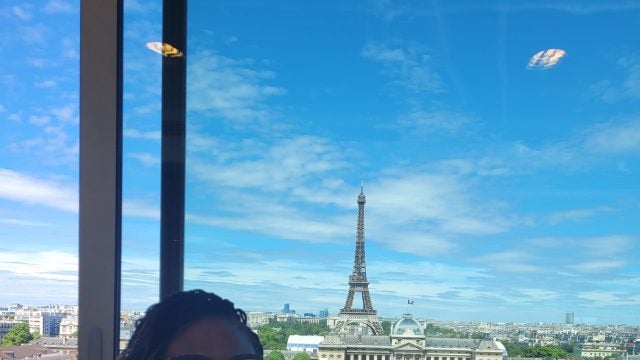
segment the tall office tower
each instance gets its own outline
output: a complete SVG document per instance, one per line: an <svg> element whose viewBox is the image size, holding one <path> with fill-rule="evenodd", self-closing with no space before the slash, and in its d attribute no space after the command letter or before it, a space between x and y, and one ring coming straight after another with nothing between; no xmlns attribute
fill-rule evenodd
<svg viewBox="0 0 640 360"><path fill-rule="evenodd" d="M373 307L371 301L368 286L369 284L366 273L365 250L364 223L364 208L366 201L362 185L361 191L357 199L358 207L357 230L355 253L353 272L349 278L349 288L345 306L341 309L335 331L337 333L345 333L377 335L383 335L383 330L376 311ZM354 297L356 293L362 295L362 308L353 308Z"/></svg>
<svg viewBox="0 0 640 360"><path fill-rule="evenodd" d="M567 312L565 316L565 324L574 324L574 313L572 312Z"/></svg>

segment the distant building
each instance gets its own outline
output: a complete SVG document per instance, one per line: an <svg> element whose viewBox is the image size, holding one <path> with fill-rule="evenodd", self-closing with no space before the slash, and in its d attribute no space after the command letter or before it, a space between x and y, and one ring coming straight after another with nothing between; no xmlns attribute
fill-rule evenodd
<svg viewBox="0 0 640 360"><path fill-rule="evenodd" d="M567 312L565 316L565 324L568 324L573 325L574 323L574 313L572 312Z"/></svg>
<svg viewBox="0 0 640 360"><path fill-rule="evenodd" d="M323 318L327 318L329 316L329 312L328 309L325 308L325 309L319 311L319 317Z"/></svg>
<svg viewBox="0 0 640 360"><path fill-rule="evenodd" d="M263 325L265 325L269 323L269 319L272 319L276 317L273 313L263 312L250 312L248 313L247 314L247 321L249 326L253 329L255 329Z"/></svg>
<svg viewBox="0 0 640 360"><path fill-rule="evenodd" d="M290 335L287 341L287 351L295 351L314 352L318 350L320 343L324 340L324 336L308 336L294 335Z"/></svg>
<svg viewBox="0 0 640 360"><path fill-rule="evenodd" d="M507 353L503 345L498 341L491 339L482 340L472 339L425 338L422 326L412 318L410 314L406 314L394 325L390 336L370 335L328 335L318 348L318 360L506 360Z"/></svg>
<svg viewBox="0 0 640 360"><path fill-rule="evenodd" d="M587 358L600 357L605 358L616 357L624 351L620 345L607 343L585 343L583 344L577 344L574 350L574 355L577 357L583 357Z"/></svg>
<svg viewBox="0 0 640 360"><path fill-rule="evenodd" d="M290 308L290 304L289 303L285 303L283 309L283 313L287 314L291 312Z"/></svg>
<svg viewBox="0 0 640 360"><path fill-rule="evenodd" d="M71 315L73 316L68 316L62 319L60 323L60 328L59 335L68 337L72 336L77 333L78 329L78 316L76 315Z"/></svg>
<svg viewBox="0 0 640 360"><path fill-rule="evenodd" d="M308 317L313 318L317 316L313 313L305 313L304 312L303 317Z"/></svg>
<svg viewBox="0 0 640 360"><path fill-rule="evenodd" d="M43 313L41 316L41 326L40 333L42 336L53 337L60 335L60 326L61 322L65 315L61 313Z"/></svg>

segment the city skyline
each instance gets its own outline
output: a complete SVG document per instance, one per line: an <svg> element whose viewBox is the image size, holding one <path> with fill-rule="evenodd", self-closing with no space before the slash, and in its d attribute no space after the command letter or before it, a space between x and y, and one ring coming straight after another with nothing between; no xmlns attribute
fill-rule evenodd
<svg viewBox="0 0 640 360"><path fill-rule="evenodd" d="M640 48L640 1L434 1L371 0L306 4L291 2L190 2L187 58L187 161L185 287L214 291L252 312L279 308L284 302L337 313L343 304L353 264L358 194L362 179L367 197L365 228L368 279L372 302L381 316L400 316L411 298L415 316L436 319L518 322L561 322L568 310L575 313L575 321L591 324L640 324L640 228L640 111ZM0 35L6 60L0 80L0 283L0 303L77 303L79 0L16 1L9 0L0 5ZM161 55L146 49L147 42L161 40L161 8L155 1L125 0L124 39L123 231L122 308L141 310L158 300Z"/></svg>

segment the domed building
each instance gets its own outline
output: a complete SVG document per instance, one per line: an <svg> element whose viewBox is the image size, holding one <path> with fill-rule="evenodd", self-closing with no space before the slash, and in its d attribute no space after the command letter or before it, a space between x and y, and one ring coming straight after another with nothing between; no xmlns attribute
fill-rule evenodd
<svg viewBox="0 0 640 360"><path fill-rule="evenodd" d="M411 313L405 313L401 319L393 326L391 332L392 336L399 337L412 337L416 336L424 338L424 331L418 322L413 319Z"/></svg>
<svg viewBox="0 0 640 360"><path fill-rule="evenodd" d="M319 345L318 354L318 360L503 360L507 357L503 345L498 341L490 339L428 338L424 336L424 329L418 321L414 320L411 314L406 313L392 326L390 335L341 335L335 334L326 336L323 342Z"/></svg>

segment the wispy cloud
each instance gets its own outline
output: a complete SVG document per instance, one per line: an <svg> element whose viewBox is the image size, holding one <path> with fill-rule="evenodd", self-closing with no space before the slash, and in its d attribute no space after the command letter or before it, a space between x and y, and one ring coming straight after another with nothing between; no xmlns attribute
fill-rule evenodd
<svg viewBox="0 0 640 360"><path fill-rule="evenodd" d="M583 132L583 142L584 150L596 154L623 154L621 153L637 154L640 149L640 119L625 120L613 121L605 123L596 124L589 127Z"/></svg>
<svg viewBox="0 0 640 360"><path fill-rule="evenodd" d="M78 193L77 188L54 181L35 178L23 173L8 169L0 169L0 198L7 200L34 205L44 206L50 208L72 212L78 212Z"/></svg>
<svg viewBox="0 0 640 360"><path fill-rule="evenodd" d="M529 298L533 301L550 301L555 299L559 297L559 293L545 289L535 288L521 288L516 290Z"/></svg>
<svg viewBox="0 0 640 360"><path fill-rule="evenodd" d="M270 146L268 144L251 141L246 142L239 152L230 153L218 148L223 153L216 155L217 159L198 162L193 168L196 176L223 186L239 188L252 188L272 190L294 189L310 177L326 174L346 166L338 147L322 138L313 136L299 136L280 140Z"/></svg>
<svg viewBox="0 0 640 360"><path fill-rule="evenodd" d="M542 271L542 268L532 263L533 259L533 253L516 250L508 250L506 251L489 253L476 257L474 261L480 264L486 264L491 267L499 270L516 273L530 273Z"/></svg>
<svg viewBox="0 0 640 360"><path fill-rule="evenodd" d="M621 58L617 61L617 65L624 73L621 79L609 80L604 80L593 84L590 88L596 97L605 102L613 103L625 100L632 100L636 101L640 99L640 55L635 54L630 56Z"/></svg>
<svg viewBox="0 0 640 360"><path fill-rule="evenodd" d="M150 167L154 167L160 165L160 158L157 156L149 153L139 152L134 152L132 153L128 153L127 156L134 159L138 161L145 166Z"/></svg>
<svg viewBox="0 0 640 360"><path fill-rule="evenodd" d="M72 14L77 12L78 10L77 2L75 6L68 1L60 0L51 0L44 6L43 10L47 13L53 13Z"/></svg>
<svg viewBox="0 0 640 360"><path fill-rule="evenodd" d="M610 207L602 206L597 207L589 208L567 210L554 213L549 216L549 222L553 225L569 221L579 221L591 218L601 213L614 211L614 209Z"/></svg>
<svg viewBox="0 0 640 360"><path fill-rule="evenodd" d="M144 131L137 129L130 128L123 130L123 135L130 138L137 139L154 140L159 141L161 137L161 131L158 130L154 131Z"/></svg>
<svg viewBox="0 0 640 360"><path fill-rule="evenodd" d="M274 78L276 73L266 70L259 70L254 60L250 59L237 60L211 52L201 52L192 55L193 62L191 66L188 88L189 97L188 102L190 111L197 111L227 120L238 126L251 124L258 127L263 126L266 120L272 119L276 115L274 110L265 103L270 98L284 94L285 90L280 87L266 84L265 82Z"/></svg>
<svg viewBox="0 0 640 360"><path fill-rule="evenodd" d="M39 222L30 220L23 219L9 218L0 218L0 224L11 225L29 227L47 227L52 226L52 224L43 222Z"/></svg>
<svg viewBox="0 0 640 360"><path fill-rule="evenodd" d="M47 80L39 81L34 84L35 87L40 88L52 88L56 86L57 85L56 81L49 79Z"/></svg>
<svg viewBox="0 0 640 360"><path fill-rule="evenodd" d="M627 264L625 261L617 260L602 260L596 261L585 262L569 266L573 269L582 272L592 273L607 272L616 269L620 268Z"/></svg>
<svg viewBox="0 0 640 360"><path fill-rule="evenodd" d="M452 111L440 108L432 107L430 110L424 110L419 108L413 109L405 113L400 115L397 121L399 126L417 134L428 134L436 132L457 133L471 125L473 122L470 117L460 112Z"/></svg>
<svg viewBox="0 0 640 360"><path fill-rule="evenodd" d="M40 24L33 24L35 25L24 26L20 28L20 32L22 40L28 44L32 44L41 45L46 42L46 37L47 29L44 25Z"/></svg>
<svg viewBox="0 0 640 360"><path fill-rule="evenodd" d="M417 44L410 44L406 45L397 41L381 42L371 41L364 46L361 52L362 56L382 64L384 69L383 72L393 78L392 83L405 89L411 93L431 93L444 91L444 86L440 77L433 67L431 59L431 55L425 47Z"/></svg>
<svg viewBox="0 0 640 360"><path fill-rule="evenodd" d="M623 290L621 291L604 291L594 290L592 291L582 291L577 294L578 298L592 302L598 306L610 306L633 305L640 305L640 296L637 294L631 294Z"/></svg>
<svg viewBox="0 0 640 360"><path fill-rule="evenodd" d="M12 9L13 14L21 20L24 21L28 21L32 18L32 14L28 11L22 7L18 6L13 6Z"/></svg>
<svg viewBox="0 0 640 360"><path fill-rule="evenodd" d="M50 123L51 119L50 117L46 115L42 116L33 115L29 117L29 123L33 124L34 125L41 126L46 125Z"/></svg>
<svg viewBox="0 0 640 360"><path fill-rule="evenodd" d="M77 282L78 276L78 258L76 254L72 254L60 251L41 251L39 252L20 252L4 253L0 252L0 271L8 272L17 277L25 277L72 282Z"/></svg>

